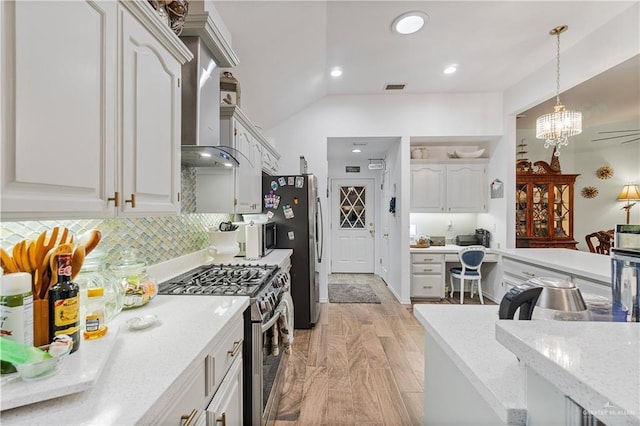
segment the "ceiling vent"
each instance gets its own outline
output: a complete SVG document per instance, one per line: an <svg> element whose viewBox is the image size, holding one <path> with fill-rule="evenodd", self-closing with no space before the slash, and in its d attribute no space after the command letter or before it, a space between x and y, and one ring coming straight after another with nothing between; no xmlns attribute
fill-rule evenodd
<svg viewBox="0 0 640 426"><path fill-rule="evenodd" d="M385 90L393 90L391 91L400 90L404 90L406 84L388 84L385 86Z"/></svg>

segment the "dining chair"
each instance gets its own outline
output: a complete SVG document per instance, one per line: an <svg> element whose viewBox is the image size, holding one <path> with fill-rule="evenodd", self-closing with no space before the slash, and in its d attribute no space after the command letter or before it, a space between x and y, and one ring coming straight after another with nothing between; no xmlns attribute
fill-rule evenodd
<svg viewBox="0 0 640 426"><path fill-rule="evenodd" d="M484 246L474 246L462 248L458 254L461 267L454 267L449 269L450 273L450 296L454 297L454 277L460 281L460 304L464 304L464 285L466 280L470 280L470 286L471 298L473 298L474 292L474 284L477 284L477 288L481 304L484 304L481 283L482 279L481 272L481 266L485 257L486 249Z"/></svg>
<svg viewBox="0 0 640 426"><path fill-rule="evenodd" d="M600 254L609 255L611 246L613 245L614 235L614 229L604 231L597 231L590 234L586 235L585 239L590 252ZM594 240L599 244L594 245Z"/></svg>

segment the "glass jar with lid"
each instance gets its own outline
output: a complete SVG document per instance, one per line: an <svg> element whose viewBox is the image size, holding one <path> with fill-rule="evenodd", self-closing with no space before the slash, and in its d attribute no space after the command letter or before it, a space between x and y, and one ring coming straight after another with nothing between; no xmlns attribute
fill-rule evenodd
<svg viewBox="0 0 640 426"><path fill-rule="evenodd" d="M125 250L121 256L120 262L111 268L115 275L116 275L121 286L124 290L124 296L123 309L135 308L147 304L157 293L158 287L156 281L146 272L146 262L138 259L136 250Z"/></svg>
<svg viewBox="0 0 640 426"><path fill-rule="evenodd" d="M107 267L106 262L106 252L96 249L91 252L85 259L81 270L75 280L80 288L80 318L84 318L87 304L87 291L91 288L104 288L105 313L105 320L107 324L120 313L123 307L124 291L117 278Z"/></svg>

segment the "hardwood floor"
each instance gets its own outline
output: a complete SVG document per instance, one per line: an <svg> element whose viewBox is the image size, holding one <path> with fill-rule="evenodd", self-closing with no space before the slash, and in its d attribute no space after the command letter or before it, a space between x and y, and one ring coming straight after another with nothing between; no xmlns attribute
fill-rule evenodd
<svg viewBox="0 0 640 426"><path fill-rule="evenodd" d="M320 320L312 330L296 330L292 353L286 371L282 397L276 419L276 425L420 425L422 417L423 374L424 368L423 331L421 326L412 314L411 306L404 306L398 303L381 279L371 275L353 274L335 274L330 276L331 283L366 282L379 297L381 304L342 304L332 303L322 304Z"/></svg>

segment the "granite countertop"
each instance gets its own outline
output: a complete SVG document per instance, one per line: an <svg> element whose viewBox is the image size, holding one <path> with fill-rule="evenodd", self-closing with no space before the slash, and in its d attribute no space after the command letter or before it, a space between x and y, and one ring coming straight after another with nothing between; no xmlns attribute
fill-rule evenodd
<svg viewBox="0 0 640 426"><path fill-rule="evenodd" d="M526 364L576 402L607 424L640 424L640 323L549 321L499 321L495 327L497 341L519 357L522 362Z"/></svg>
<svg viewBox="0 0 640 426"><path fill-rule="evenodd" d="M524 398L524 379L516 356L495 340L495 324L498 320L498 306L492 305L426 305L414 305L414 313L425 329L439 344L479 393L493 409L502 421L509 424L526 424L526 408Z"/></svg>
<svg viewBox="0 0 640 426"><path fill-rule="evenodd" d="M56 419L65 424L135 424L152 422L159 410L177 397L171 391L179 388L197 367L207 353L211 351L210 343L227 325L228 320L237 314L242 313L249 304L249 297L223 296L208 297L198 296L166 296L158 295L146 305L136 309L124 311L114 319L113 325L119 325L120 329L112 354L93 388L86 391L5 411L0 416L3 425L18 424L56 424ZM136 331L129 330L126 325L127 319L152 313L158 316L159 323L147 329ZM73 364L73 355L69 355L65 367ZM45 380L56 380L54 376Z"/></svg>
<svg viewBox="0 0 640 426"><path fill-rule="evenodd" d="M599 281L611 282L611 260L609 256L576 250L569 249L539 248L512 248L510 249L496 249L493 251L507 258L510 258L540 266Z"/></svg>

